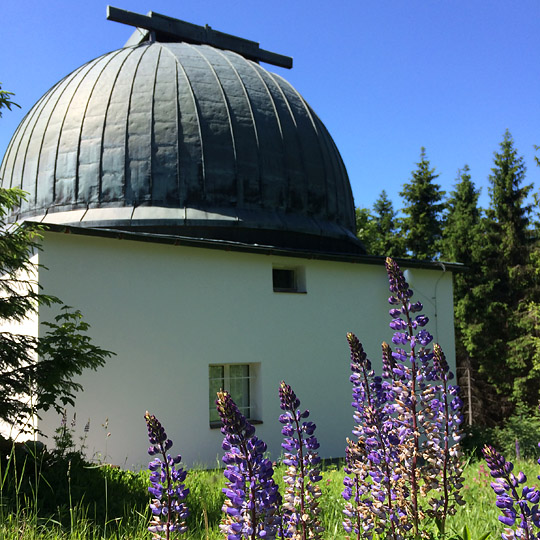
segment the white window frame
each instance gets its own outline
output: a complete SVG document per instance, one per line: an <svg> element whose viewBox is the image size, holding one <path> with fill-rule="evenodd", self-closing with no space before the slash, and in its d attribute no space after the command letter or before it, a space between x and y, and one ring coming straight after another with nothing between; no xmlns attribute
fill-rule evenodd
<svg viewBox="0 0 540 540"><path fill-rule="evenodd" d="M259 391L257 382L260 364L254 363L231 363L227 364L209 364L209 417L210 427L221 427L220 419L215 406L216 392L220 390L225 390L230 393L233 398L235 393L234 384L236 381L245 379L247 383L247 404L237 403L240 411L249 420L253 422L260 422L259 417L260 412L257 397ZM248 375L244 377L233 377L234 368L240 366L247 367ZM221 368L223 376L214 377L212 373L212 368Z"/></svg>

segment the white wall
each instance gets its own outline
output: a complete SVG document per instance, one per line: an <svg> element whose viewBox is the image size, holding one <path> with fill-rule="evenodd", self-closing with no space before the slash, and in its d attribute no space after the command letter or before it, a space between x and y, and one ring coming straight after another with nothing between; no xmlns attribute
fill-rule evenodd
<svg viewBox="0 0 540 540"><path fill-rule="evenodd" d="M46 232L40 262L49 269L40 271L40 281L46 292L60 297L65 303L81 310L96 344L117 354L102 369L82 375L83 392L76 398L79 435L88 417L91 421L87 454L100 453L108 461L125 467L145 467L148 460L146 431L143 416L146 409L158 417L175 445L172 450L182 454L187 464L199 463L212 466L221 454L221 431L208 428L208 364L213 363L260 363L259 399L262 424L257 426L257 434L267 442L274 457L280 454L278 385L281 379L292 385L316 425L322 456L344 456L344 442L352 427L351 388L349 381L349 353L345 336L348 331L356 332L376 366L380 363L380 342L391 338L386 271L383 266L311 260L148 243ZM454 350L451 273L434 270L413 269L409 277L432 322L429 328L454 364ZM307 294L273 293L272 264L305 267ZM48 414L40 427L50 434L58 426L59 418ZM107 431L100 426L109 418Z"/></svg>

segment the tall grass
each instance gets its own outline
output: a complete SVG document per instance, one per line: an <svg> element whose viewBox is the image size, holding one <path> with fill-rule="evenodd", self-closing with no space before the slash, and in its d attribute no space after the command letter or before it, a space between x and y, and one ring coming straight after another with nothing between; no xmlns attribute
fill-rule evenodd
<svg viewBox="0 0 540 540"><path fill-rule="evenodd" d="M123 501L124 511L120 514L108 511L108 521L101 521L103 514L96 511L93 506L85 502L84 496L74 502L70 509L60 509L57 515L42 515L36 511L34 502L39 497L22 497L17 504L4 498L7 479L5 466L0 472L0 532L1 540L144 540L152 538L146 529L149 518L148 512L130 504L129 495ZM494 504L495 496L491 490L489 472L485 464L479 461L468 464L465 469L465 478L462 492L467 504L448 520L449 538L458 533L467 525L474 540L489 531L492 539L499 538L503 526L497 519L499 513ZM221 490L224 485L222 470L190 470L186 482L191 491L187 501L190 509L189 533L183 537L189 540L216 540L224 538L219 530L223 497ZM338 465L326 465L323 470L321 484L321 520L325 528L325 540L344 540L346 536L341 525L343 505L341 495L344 472ZM538 474L538 465L533 461L516 462L516 468L525 471L531 485ZM144 492L148 477L144 471L139 473L132 473ZM276 478L282 478L284 466L277 466ZM105 497L105 482L103 484L101 496ZM47 489L46 482L37 487ZM66 512L72 519L66 522ZM21 477L16 478L21 488ZM80 494L80 485L75 491Z"/></svg>

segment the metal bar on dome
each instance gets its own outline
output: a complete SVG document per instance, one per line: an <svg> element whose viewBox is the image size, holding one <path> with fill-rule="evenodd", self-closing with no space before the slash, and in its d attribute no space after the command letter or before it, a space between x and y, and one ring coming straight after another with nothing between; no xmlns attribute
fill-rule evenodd
<svg viewBox="0 0 540 540"><path fill-rule="evenodd" d="M229 34L214 30L209 26L200 26L153 12L143 15L107 5L107 19L153 32L159 37L198 44L206 44L218 48L233 51L251 60L263 62L285 68L291 69L293 64L293 58L259 48L259 43Z"/></svg>

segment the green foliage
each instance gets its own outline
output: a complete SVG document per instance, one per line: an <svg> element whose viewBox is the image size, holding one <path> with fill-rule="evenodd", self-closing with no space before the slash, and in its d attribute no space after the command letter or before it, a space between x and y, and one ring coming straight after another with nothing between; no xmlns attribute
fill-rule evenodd
<svg viewBox="0 0 540 540"><path fill-rule="evenodd" d="M477 261L477 252L481 245L481 211L478 206L479 192L472 181L469 172L469 168L466 164L458 173L457 182L446 203L447 211L442 235L443 239L441 253L445 260L456 262L461 262L469 266Z"/></svg>
<svg viewBox="0 0 540 540"><path fill-rule="evenodd" d="M29 418L41 411L53 408L59 412L68 404L73 405L76 392L82 388L80 384L73 381L73 377L80 374L86 369L98 369L112 353L95 346L87 335L89 325L82 320L81 312L62 305L60 313L52 322L42 322L48 329L42 337L29 336L7 331L0 332L0 370L2 374L0 381L0 419L23 430L30 431L31 427L27 424ZM39 248L39 228L24 224L7 225L6 214L17 207L25 197L21 190L0 188L0 284L0 322L5 325L19 323L37 313L40 306L61 305L60 299L42 293L35 279L35 268L32 258Z"/></svg>
<svg viewBox="0 0 540 540"><path fill-rule="evenodd" d="M0 510L3 514L15 512L21 508L26 508L28 512L34 512L42 518L54 519L65 525L69 524L74 507L84 510L85 517L96 524L104 526L107 521L116 522L129 516L135 511L145 513L148 501L148 475L146 471L135 473L108 465L96 464L86 461L80 453L75 451L69 452L64 455L56 451L49 451L43 445L32 443L16 443L0 438L0 462L3 467L0 471L0 496L2 503Z"/></svg>
<svg viewBox="0 0 540 540"><path fill-rule="evenodd" d="M368 253L375 255L381 255L393 257L401 257L405 256L405 249L402 237L399 233L397 215L393 208L393 205L384 189L373 206L373 212L366 208L356 208L356 224L357 236L364 244Z"/></svg>
<svg viewBox="0 0 540 540"><path fill-rule="evenodd" d="M514 405L523 400L531 407L537 403L540 380L535 366L537 362L534 341L525 337L525 333L535 329L535 308L530 304L538 299L530 256L532 246L529 229L530 205L525 204L525 198L531 189L531 185L524 185L525 169L522 158L518 156L510 134L506 132L500 146L500 151L494 154L494 166L490 178L490 204L484 226L483 245L477 249L479 261L474 268L479 280L471 285L471 297L474 302L473 309L464 322L467 327L464 333L466 347L473 360L476 373L485 396L496 395L496 401L483 403L483 415L486 421L498 423L512 411Z"/></svg>
<svg viewBox="0 0 540 540"><path fill-rule="evenodd" d="M494 438L493 431L494 433L494 428L476 424L464 426L464 435L460 443L461 448L465 455L472 459L479 460L483 460L482 448L486 445L493 443Z"/></svg>
<svg viewBox="0 0 540 540"><path fill-rule="evenodd" d="M405 256L405 248L402 236L399 232L399 226L396 212L394 210L392 202L389 198L385 190L383 190L374 204L373 208L374 214L374 223L375 237L372 246L372 254L381 255L392 257L401 257Z"/></svg>
<svg viewBox="0 0 540 540"><path fill-rule="evenodd" d="M473 420L481 425L495 426L509 416L517 404L524 403L530 408L538 402L540 384L539 327L537 323L540 312L539 301L540 254L535 243L538 236L531 231L531 205L526 202L532 186L525 184L525 168L523 159L518 154L508 130L504 135L499 151L494 153L494 166L489 177L490 206L484 213L478 206L478 192L473 185L467 166L460 173L459 180L449 199L440 253L445 260L464 262L468 271L454 276L454 286L456 333L456 357L461 376L460 384L469 391L472 398Z"/></svg>
<svg viewBox="0 0 540 540"><path fill-rule="evenodd" d="M444 194L440 186L434 182L438 176L426 156L425 149L422 147L420 158L416 170L412 172L412 177L410 183L405 183L400 194L404 199L405 203L403 211L406 216L402 221L402 230L405 240L405 248L413 258L424 260L433 260L437 255L440 248L439 244L442 236L442 213L445 207L442 201Z"/></svg>
<svg viewBox="0 0 540 540"><path fill-rule="evenodd" d="M101 494L101 504L105 505L105 474L110 486L114 483L125 485L125 492L119 496L123 505L119 514L109 508L108 526L105 531L104 522L95 522L93 506L87 503L86 497L73 510L75 516L73 527L64 527L53 517L36 516L29 507L21 507L18 512L0 513L0 538L7 540L113 540L150 539L151 535L146 530L148 519L147 513L133 508L135 491L148 500L146 473L134 473L106 467L95 470L101 475L96 487L96 495ZM449 517L447 540L485 540L487 532L493 538L499 538L504 526L496 519L500 512L495 505L495 496L490 486L491 478L486 466L481 462L471 462L464 469L463 494L468 504L459 508L455 516ZM212 518L211 508L221 505L222 471L202 471L191 471L189 476L194 475L189 484L194 495L206 497L204 504L208 510L209 519L206 527L201 507L193 507L197 516L192 522L198 524L195 529L190 527L186 540L216 540L223 537L219 531L217 514ZM324 540L344 540L346 536L341 525L342 517L341 510L342 506L343 470L334 466L324 467L321 485L321 497L322 521L325 528ZM536 478L538 466L535 462L521 461L519 467L531 478ZM71 481L73 492L81 492L74 483L83 479L74 476ZM434 522L431 528L431 538L440 538ZM282 476L282 466L278 466L277 475ZM38 489L48 489L43 481ZM112 504L111 491L107 501Z"/></svg>
<svg viewBox="0 0 540 540"><path fill-rule="evenodd" d="M511 321L513 325L514 337L509 341L508 368L511 375L512 386L511 395L514 402L532 405L538 402L540 395L540 303L532 299L528 300L526 296L520 303L512 315Z"/></svg>
<svg viewBox="0 0 540 540"><path fill-rule="evenodd" d="M221 470L208 470L196 469L190 471L186 478L186 487L190 490L185 502L190 510L190 514L187 521L188 531L199 530L205 530L206 527L213 528L217 528L222 518L222 508L225 498L224 494L222 490L225 486L224 476Z"/></svg>
<svg viewBox="0 0 540 540"><path fill-rule="evenodd" d="M73 420L68 424L67 417L67 411L63 410L61 425L55 429L55 434L53 437L55 444L55 451L59 456L63 457L67 454L75 451L75 438L74 434L75 428L76 416L74 413Z"/></svg>
<svg viewBox="0 0 540 540"><path fill-rule="evenodd" d="M537 408L529 408L520 402L513 413L505 422L502 426L497 426L493 431L493 446L510 460L512 460L514 455L517 460L525 458L528 459L538 459L540 455L538 444L540 437L540 415Z"/></svg>
<svg viewBox="0 0 540 540"><path fill-rule="evenodd" d="M461 386L469 392L476 403L482 402L484 394L477 384L468 386L471 379L469 375L477 372L477 366L474 361L474 351L471 347L475 333L479 327L476 323L484 317L481 294L478 287L482 282L482 258L484 238L484 224L482 220L482 212L478 205L479 193L471 179L468 165L458 172L457 182L447 201L447 207L441 245L441 259L448 261L462 262L466 267L466 271L454 273L454 304L457 364L461 369Z"/></svg>
<svg viewBox="0 0 540 540"><path fill-rule="evenodd" d="M503 261L507 263L511 272L517 266L522 265L527 256L528 246L528 229L531 204L525 204L526 199L532 188L531 184L523 185L526 171L523 158L517 154L512 137L507 129L500 145L500 152L494 153L494 166L489 177L490 185L490 206L488 213L493 236L498 240L497 251Z"/></svg>
<svg viewBox="0 0 540 540"><path fill-rule="evenodd" d="M2 83L0 83L0 119L2 116L2 108L6 108L11 111L13 106L20 107L18 104L13 102L10 97L14 95L14 93L2 90Z"/></svg>
<svg viewBox="0 0 540 540"><path fill-rule="evenodd" d="M453 535L449 540L485 540L489 537L491 533L487 532L483 534L476 538L472 536L469 528L466 524L460 533Z"/></svg>
<svg viewBox="0 0 540 540"><path fill-rule="evenodd" d="M374 253L375 227L373 217L369 209L360 207L355 209L356 227L356 235L362 242L368 254Z"/></svg>

